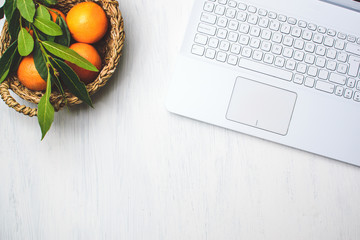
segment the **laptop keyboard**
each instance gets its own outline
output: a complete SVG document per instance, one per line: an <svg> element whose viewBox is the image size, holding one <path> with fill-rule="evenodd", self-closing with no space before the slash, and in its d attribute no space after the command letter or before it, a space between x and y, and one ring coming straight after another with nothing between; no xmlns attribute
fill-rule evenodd
<svg viewBox="0 0 360 240"><path fill-rule="evenodd" d="M360 37L354 36L321 26L294 18L232 0L209 0L204 2L191 52L192 54L219 62L258 72L300 85L358 102L360 102L360 78L359 74L360 60Z"/></svg>

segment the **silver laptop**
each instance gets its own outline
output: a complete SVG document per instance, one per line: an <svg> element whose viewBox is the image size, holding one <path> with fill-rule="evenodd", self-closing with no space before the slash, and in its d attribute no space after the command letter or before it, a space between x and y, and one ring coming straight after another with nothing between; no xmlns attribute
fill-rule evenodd
<svg viewBox="0 0 360 240"><path fill-rule="evenodd" d="M252 1L220 0L195 0L193 9L178 59L177 66L170 87L167 102L167 109L171 112L306 151L355 165L360 166L360 79L359 75L360 59L360 2L352 0L331 0L327 1L311 0L256 0Z"/></svg>

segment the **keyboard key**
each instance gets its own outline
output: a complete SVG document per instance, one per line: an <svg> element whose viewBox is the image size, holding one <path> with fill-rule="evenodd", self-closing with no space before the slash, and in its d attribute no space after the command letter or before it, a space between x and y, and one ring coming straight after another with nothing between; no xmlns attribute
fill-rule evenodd
<svg viewBox="0 0 360 240"><path fill-rule="evenodd" d="M232 19L235 18L236 14L236 10L232 8L228 8L230 9L227 9L225 16Z"/></svg>
<svg viewBox="0 0 360 240"><path fill-rule="evenodd" d="M298 22L298 26L302 28L306 28L307 27L307 23L306 22L301 20L301 21Z"/></svg>
<svg viewBox="0 0 360 240"><path fill-rule="evenodd" d="M312 35L313 33L309 31L305 30L304 32L303 30L302 38L305 40L310 41L312 39Z"/></svg>
<svg viewBox="0 0 360 240"><path fill-rule="evenodd" d="M217 57L216 55L216 60L221 62L225 62L227 57L227 54L223 52L218 52Z"/></svg>
<svg viewBox="0 0 360 240"><path fill-rule="evenodd" d="M230 21L228 26L230 30L237 31L238 30L239 22L235 21L236 20L232 20Z"/></svg>
<svg viewBox="0 0 360 240"><path fill-rule="evenodd" d="M347 37L347 35L343 33L339 32L337 36L338 36L339 39L345 40Z"/></svg>
<svg viewBox="0 0 360 240"><path fill-rule="evenodd" d="M291 32L291 35L295 37L300 37L302 32L302 30L300 28L294 27Z"/></svg>
<svg viewBox="0 0 360 240"><path fill-rule="evenodd" d="M247 22L251 24L256 25L258 21L258 16L256 15L251 14L251 16L250 14Z"/></svg>
<svg viewBox="0 0 360 240"><path fill-rule="evenodd" d="M283 41L283 44L286 46L291 47L293 43L294 39L292 37L288 36L286 36Z"/></svg>
<svg viewBox="0 0 360 240"><path fill-rule="evenodd" d="M239 37L239 34L236 32L230 32L228 36L228 40L232 42L237 42Z"/></svg>
<svg viewBox="0 0 360 240"><path fill-rule="evenodd" d="M264 61L265 63L272 64L274 60L274 56L270 54L266 53L264 57Z"/></svg>
<svg viewBox="0 0 360 240"><path fill-rule="evenodd" d="M321 79L326 80L328 78L329 74L329 72L325 70L321 69L318 74L318 77Z"/></svg>
<svg viewBox="0 0 360 240"><path fill-rule="evenodd" d="M315 65L319 67L325 67L326 63L326 60L324 58L318 57L316 60L316 61Z"/></svg>
<svg viewBox="0 0 360 240"><path fill-rule="evenodd" d="M324 45L328 47L332 47L334 44L334 39L329 37L326 37L324 41Z"/></svg>
<svg viewBox="0 0 360 240"><path fill-rule="evenodd" d="M221 5L217 5L215 9L215 14L220 15L224 15L226 7L225 9L225 7Z"/></svg>
<svg viewBox="0 0 360 240"><path fill-rule="evenodd" d="M313 76L313 77L317 76L317 71L318 71L316 67L310 66L308 69L308 75Z"/></svg>
<svg viewBox="0 0 360 240"><path fill-rule="evenodd" d="M360 102L360 92L355 92L354 97L353 99L358 102Z"/></svg>
<svg viewBox="0 0 360 240"><path fill-rule="evenodd" d="M327 67L325 67L329 70L334 71L336 69L337 63L334 61L328 61L327 63Z"/></svg>
<svg viewBox="0 0 360 240"><path fill-rule="evenodd" d="M304 53L300 51L296 51L294 55L294 59L298 61L302 61L304 58Z"/></svg>
<svg viewBox="0 0 360 240"><path fill-rule="evenodd" d="M305 59L305 63L312 64L314 64L315 60L315 56L311 54L306 54Z"/></svg>
<svg viewBox="0 0 360 240"><path fill-rule="evenodd" d="M250 35L253 36L257 37L260 36L260 30L261 32L260 28L253 26L250 31Z"/></svg>
<svg viewBox="0 0 360 240"><path fill-rule="evenodd" d="M243 45L248 45L249 44L249 40L250 40L249 36L245 35L241 35L239 39L239 43Z"/></svg>
<svg viewBox="0 0 360 240"><path fill-rule="evenodd" d="M267 10L263 9L259 9L258 14L261 16L266 16L267 14Z"/></svg>
<svg viewBox="0 0 360 240"><path fill-rule="evenodd" d="M277 14L273 12L269 12L268 17L271 19L276 19L277 18Z"/></svg>
<svg viewBox="0 0 360 240"><path fill-rule="evenodd" d="M319 44L316 48L315 54L316 54L320 56L324 56L326 51L326 48L324 46L320 45Z"/></svg>
<svg viewBox="0 0 360 240"><path fill-rule="evenodd" d="M227 33L228 33L226 29L218 29L217 36L217 37L222 39L226 39L227 35Z"/></svg>
<svg viewBox="0 0 360 240"><path fill-rule="evenodd" d="M315 50L315 45L312 43L309 42L305 44L305 51L311 53L313 53Z"/></svg>
<svg viewBox="0 0 360 240"><path fill-rule="evenodd" d="M357 77L358 75L360 64L360 59L359 57L351 56L350 56L348 61L349 65L349 68L348 75L353 77Z"/></svg>
<svg viewBox="0 0 360 240"><path fill-rule="evenodd" d="M220 48L219 46L220 50L227 51L228 51L230 47L230 43L226 41L221 41L220 44Z"/></svg>
<svg viewBox="0 0 360 240"><path fill-rule="evenodd" d="M285 22L287 19L288 18L284 15L279 14L278 16L278 20L282 22Z"/></svg>
<svg viewBox="0 0 360 240"><path fill-rule="evenodd" d="M261 18L259 22L259 26L265 28L267 28L269 24L269 20L266 18Z"/></svg>
<svg viewBox="0 0 360 240"><path fill-rule="evenodd" d="M301 50L304 48L304 41L300 39L296 39L294 44L294 48Z"/></svg>
<svg viewBox="0 0 360 240"><path fill-rule="evenodd" d="M236 64L237 66L238 58L238 57L233 55L229 55L228 61L226 61L230 64L235 66Z"/></svg>
<svg viewBox="0 0 360 240"><path fill-rule="evenodd" d="M351 35L348 35L347 39L349 42L353 42L354 43L356 41L356 37Z"/></svg>
<svg viewBox="0 0 360 240"><path fill-rule="evenodd" d="M248 6L248 9L247 10L251 13L256 13L257 9L256 7L252 6Z"/></svg>
<svg viewBox="0 0 360 240"><path fill-rule="evenodd" d="M215 38L210 38L209 42L209 46L215 48L217 48L219 43L219 40Z"/></svg>
<svg viewBox="0 0 360 240"><path fill-rule="evenodd" d="M270 40L271 38L271 33L272 35L271 31L265 29L263 30L262 30L261 34L261 38L265 39L266 40Z"/></svg>
<svg viewBox="0 0 360 240"><path fill-rule="evenodd" d="M352 88L354 88L356 83L356 80L353 78L349 78L347 81L347 85L346 83L347 87Z"/></svg>
<svg viewBox="0 0 360 240"><path fill-rule="evenodd" d="M301 84L299 85L303 84L304 80L304 76L303 75L295 74L294 79L294 83Z"/></svg>
<svg viewBox="0 0 360 240"><path fill-rule="evenodd" d="M335 90L335 94L338 96L342 96L344 92L344 88L341 86L337 86Z"/></svg>
<svg viewBox="0 0 360 240"><path fill-rule="evenodd" d="M202 13L201 20L203 22L211 24L215 24L217 17L215 15L207 13L203 12L205 13Z"/></svg>
<svg viewBox="0 0 360 240"><path fill-rule="evenodd" d="M347 60L348 55L346 53L342 52L341 51L338 55L337 60L338 58L338 61L342 62L346 62Z"/></svg>
<svg viewBox="0 0 360 240"><path fill-rule="evenodd" d="M334 47L339 50L343 50L345 46L345 42L340 40L337 40L335 43Z"/></svg>
<svg viewBox="0 0 360 240"><path fill-rule="evenodd" d="M191 52L196 55L202 56L204 54L205 48L202 46L197 45L193 45L192 48Z"/></svg>
<svg viewBox="0 0 360 240"><path fill-rule="evenodd" d="M308 25L308 29L312 31L314 31L318 28L317 27L315 24L310 23Z"/></svg>
<svg viewBox="0 0 360 240"><path fill-rule="evenodd" d="M339 64L337 70L337 72L345 74L347 71L348 66L344 64Z"/></svg>
<svg viewBox="0 0 360 240"><path fill-rule="evenodd" d="M289 24L294 25L298 22L297 21L295 18L289 17L287 21Z"/></svg>
<svg viewBox="0 0 360 240"><path fill-rule="evenodd" d="M271 21L270 26L269 28L274 31L278 31L280 27L280 26L279 22L275 21Z"/></svg>
<svg viewBox="0 0 360 240"><path fill-rule="evenodd" d="M255 49L259 48L261 41L260 40L256 38L252 38L250 42L250 46L253 48L257 48Z"/></svg>
<svg viewBox="0 0 360 240"><path fill-rule="evenodd" d="M322 26L318 26L317 32L318 31L320 33L324 34L328 31L327 30L326 28Z"/></svg>
<svg viewBox="0 0 360 240"><path fill-rule="evenodd" d="M293 55L293 51L294 53L293 49L289 48L284 48L283 55L284 57L291 58Z"/></svg>
<svg viewBox="0 0 360 240"><path fill-rule="evenodd" d="M239 9L242 10L246 10L247 9L247 5L243 3L239 3L238 6Z"/></svg>
<svg viewBox="0 0 360 240"><path fill-rule="evenodd" d="M291 30L291 29L290 25L286 24L283 24L281 27L280 32L285 34L289 34Z"/></svg>
<svg viewBox="0 0 360 240"><path fill-rule="evenodd" d="M204 45L208 44L207 43L208 37L204 35L200 34L196 34L194 42L195 41L197 43Z"/></svg>
<svg viewBox="0 0 360 240"><path fill-rule="evenodd" d="M243 33L247 34L249 32L250 26L247 24L241 24L239 30L242 34Z"/></svg>
<svg viewBox="0 0 360 240"><path fill-rule="evenodd" d="M205 2L204 7L203 9L208 12L212 12L213 11L215 6L214 3L209 2Z"/></svg>
<svg viewBox="0 0 360 240"><path fill-rule="evenodd" d="M234 54L239 54L241 50L241 46L237 44L233 44L231 47L231 48L230 52Z"/></svg>
<svg viewBox="0 0 360 240"><path fill-rule="evenodd" d="M336 36L336 31L332 29L328 29L327 32L328 35L331 36Z"/></svg>
<svg viewBox="0 0 360 240"><path fill-rule="evenodd" d="M272 53L279 55L283 52L282 51L283 47L280 45L275 45L277 44L273 45L272 49Z"/></svg>
<svg viewBox="0 0 360 240"><path fill-rule="evenodd" d="M227 4L227 0L218 0L219 4L227 5L225 4Z"/></svg>
<svg viewBox="0 0 360 240"><path fill-rule="evenodd" d="M228 19L224 17L220 17L217 22L217 24L219 27L223 27L223 28L227 26L228 20Z"/></svg>
<svg viewBox="0 0 360 240"><path fill-rule="evenodd" d="M329 79L329 81L337 84L344 85L345 85L346 79L346 77L345 76L334 73L331 73Z"/></svg>
<svg viewBox="0 0 360 240"><path fill-rule="evenodd" d="M206 57L210 59L214 59L216 54L216 51L213 49L207 49L205 54L205 58Z"/></svg>
<svg viewBox="0 0 360 240"><path fill-rule="evenodd" d="M241 55L245 57L249 57L247 58L251 57L252 51L252 49L247 47L245 47L245 49L244 47Z"/></svg>
<svg viewBox="0 0 360 240"><path fill-rule="evenodd" d="M295 70L296 66L296 62L292 60L291 61L290 59L286 61L286 63L285 68L291 70Z"/></svg>
<svg viewBox="0 0 360 240"><path fill-rule="evenodd" d="M279 33L274 33L272 37L272 41L276 43L281 43L282 41L283 36Z"/></svg>
<svg viewBox="0 0 360 240"><path fill-rule="evenodd" d="M326 53L327 58L334 59L336 58L337 52L336 50L332 49L328 49L327 54Z"/></svg>
<svg viewBox="0 0 360 240"><path fill-rule="evenodd" d="M228 4L229 7L231 7L235 8L237 6L237 2L236 2L232 0L230 0Z"/></svg>
<svg viewBox="0 0 360 240"><path fill-rule="evenodd" d="M202 23L201 22L198 26L198 32L206 34L213 36L215 35L216 31L216 27L213 27L213 26Z"/></svg>
<svg viewBox="0 0 360 240"><path fill-rule="evenodd" d="M348 99L351 99L353 94L353 91L350 89L345 89L344 93L344 97Z"/></svg>
<svg viewBox="0 0 360 240"><path fill-rule="evenodd" d="M297 72L302 73L302 74L306 73L307 68L306 64L300 63L299 63L297 67Z"/></svg>
<svg viewBox="0 0 360 240"><path fill-rule="evenodd" d="M253 54L253 59L259 61L261 61L263 56L263 52L256 50L255 50Z"/></svg>
<svg viewBox="0 0 360 240"><path fill-rule="evenodd" d="M271 50L271 45L272 47L271 42L265 41L264 41L261 43L261 50L268 52Z"/></svg>
<svg viewBox="0 0 360 240"><path fill-rule="evenodd" d="M244 22L246 21L247 17L247 13L245 12L239 12L237 18L237 20Z"/></svg>
<svg viewBox="0 0 360 240"><path fill-rule="evenodd" d="M281 57L276 57L275 62L275 66L282 67L285 65L285 59Z"/></svg>
<svg viewBox="0 0 360 240"><path fill-rule="evenodd" d="M346 51L353 54L358 55L360 56L360 45L359 45L348 43L346 46Z"/></svg>
<svg viewBox="0 0 360 240"><path fill-rule="evenodd" d="M313 38L313 42L318 43L316 44L321 44L323 41L323 36L319 34L315 34Z"/></svg>
<svg viewBox="0 0 360 240"><path fill-rule="evenodd" d="M246 69L265 74L266 75L273 76L273 77L288 81L291 81L293 76L292 72L287 71L280 69L267 65L249 60L247 59L241 58L239 62L239 66Z"/></svg>
<svg viewBox="0 0 360 240"><path fill-rule="evenodd" d="M329 83L324 81L317 81L316 84L315 88L322 91L329 93L334 93L335 87L335 85Z"/></svg>
<svg viewBox="0 0 360 240"><path fill-rule="evenodd" d="M304 85L311 88L314 87L315 79L310 77L306 77Z"/></svg>

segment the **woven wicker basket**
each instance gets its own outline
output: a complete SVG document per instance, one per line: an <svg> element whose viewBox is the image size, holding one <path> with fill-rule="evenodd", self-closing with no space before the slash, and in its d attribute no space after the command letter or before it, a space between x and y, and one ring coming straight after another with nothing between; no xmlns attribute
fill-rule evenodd
<svg viewBox="0 0 360 240"><path fill-rule="evenodd" d="M124 43L125 37L123 19L116 0L92 0L103 8L109 20L109 28L107 33L103 39L94 45L94 46L98 51L102 59L102 68L99 72L99 74L95 81L87 85L86 87L90 95L93 94L106 84L114 72L119 60ZM8 106L25 115L32 117L37 115L37 109L28 107L20 104L10 95L9 88L20 97L25 100L33 103L38 104L44 92L40 91L32 91L23 86L17 79L16 74L11 74L0 86L0 93L1 97ZM10 44L10 37L8 33L8 24L6 21L1 34L0 43L0 53L2 55ZM80 2L84 2L84 0L59 0L57 5L55 7L66 14L73 6ZM56 111L58 111L65 106L65 102L61 94L55 91L51 95L50 100ZM69 106L83 103L78 98L67 90L64 91L67 98L67 105Z"/></svg>

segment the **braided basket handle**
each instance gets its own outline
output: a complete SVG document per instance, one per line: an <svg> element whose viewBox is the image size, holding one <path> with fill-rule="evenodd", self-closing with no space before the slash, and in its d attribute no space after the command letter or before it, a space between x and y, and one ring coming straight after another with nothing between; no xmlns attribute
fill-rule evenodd
<svg viewBox="0 0 360 240"><path fill-rule="evenodd" d="M10 86L9 82L6 79L0 86L0 93L1 97L8 106L18 112L28 116L30 117L37 116L37 108L31 108L24 105L22 105L15 100L10 94L9 90Z"/></svg>

